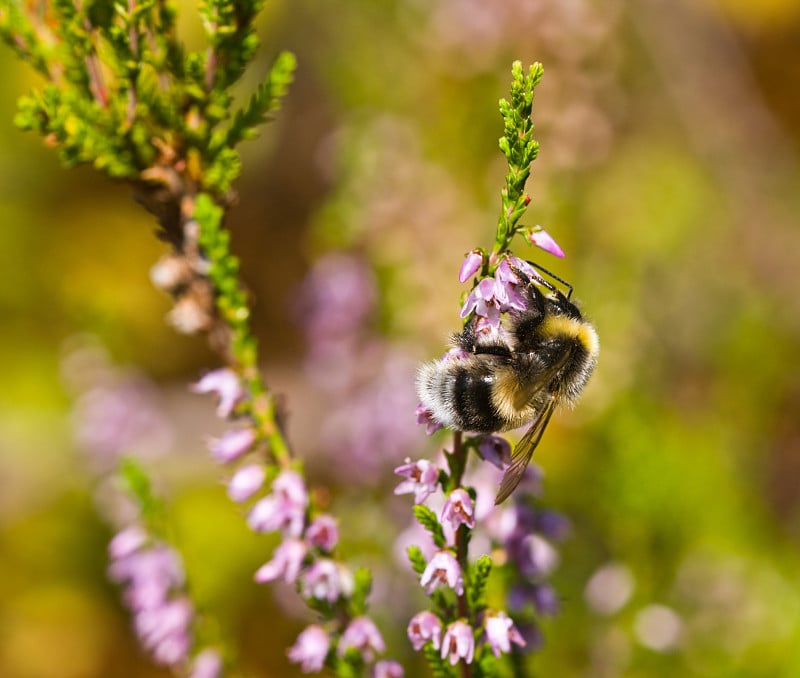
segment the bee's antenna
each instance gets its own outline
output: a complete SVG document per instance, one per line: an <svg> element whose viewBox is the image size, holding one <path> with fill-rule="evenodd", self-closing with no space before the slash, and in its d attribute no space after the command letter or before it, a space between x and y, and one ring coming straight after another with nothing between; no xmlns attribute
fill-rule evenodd
<svg viewBox="0 0 800 678"><path fill-rule="evenodd" d="M543 273L565 286L568 290L566 297L568 301L571 297L573 289L571 285L561 278L548 270L537 264L531 261L528 261L529 264ZM555 291L552 285L546 281L542 280L546 286Z"/></svg>

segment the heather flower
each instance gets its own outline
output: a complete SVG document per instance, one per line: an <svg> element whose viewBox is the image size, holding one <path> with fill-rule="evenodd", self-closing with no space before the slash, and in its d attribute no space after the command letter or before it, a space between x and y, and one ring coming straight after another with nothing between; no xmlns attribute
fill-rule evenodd
<svg viewBox="0 0 800 678"><path fill-rule="evenodd" d="M572 528L572 524L568 518L559 512L551 510L542 510L537 513L534 523L534 529L547 538L556 541L562 541L568 536Z"/></svg>
<svg viewBox="0 0 800 678"><path fill-rule="evenodd" d="M538 226L536 230L532 231L528 236L530 243L549 253L560 258L564 258L565 256L564 252L555 240L545 230Z"/></svg>
<svg viewBox="0 0 800 678"><path fill-rule="evenodd" d="M227 430L220 438L213 438L209 441L208 446L213 458L219 463L227 463L236 460L250 450L256 439L255 429L249 428Z"/></svg>
<svg viewBox="0 0 800 678"><path fill-rule="evenodd" d="M502 470L510 463L511 453L511 448L510 444L505 438L494 435L481 435L478 440L478 452L481 458Z"/></svg>
<svg viewBox="0 0 800 678"><path fill-rule="evenodd" d="M190 387L194 393L214 393L219 399L216 412L218 417L225 418L231 415L238 403L243 399L245 392L239 377L233 370L226 368L209 371L197 382Z"/></svg>
<svg viewBox="0 0 800 678"><path fill-rule="evenodd" d="M296 580L303 562L308 552L308 546L303 540L290 538L283 541L274 551L273 558L258 569L253 577L257 583L264 583L283 577L285 582L291 583Z"/></svg>
<svg viewBox="0 0 800 678"><path fill-rule="evenodd" d="M257 532L267 532L280 530L287 536L298 537L302 534L305 523L305 512L309 501L306 489L301 477L295 471L282 471L273 483L272 493L256 502L251 509L247 519L249 527Z"/></svg>
<svg viewBox="0 0 800 678"><path fill-rule="evenodd" d="M407 630L408 636L415 651L419 651L428 641L432 642L434 649L438 650L440 646L441 633L442 627L440 619L432 612L426 610L414 615L409 622Z"/></svg>
<svg viewBox="0 0 800 678"><path fill-rule="evenodd" d="M398 662L389 660L383 660L376 663L373 669L372 678L404 678L404 671L402 666Z"/></svg>
<svg viewBox="0 0 800 678"><path fill-rule="evenodd" d="M380 633L372 620L365 616L359 616L352 620L343 633L338 645L337 653L343 657L349 648L356 648L368 662L372 660L376 652L381 653L385 651L385 645Z"/></svg>
<svg viewBox="0 0 800 678"><path fill-rule="evenodd" d="M313 563L303 574L301 578L301 588L303 597L327 601L333 604L340 596L352 594L353 584L352 576L348 570L331 559L321 558Z"/></svg>
<svg viewBox="0 0 800 678"><path fill-rule="evenodd" d="M222 674L223 663L218 651L211 648L207 648L194 657L192 664L191 672L187 678L220 678Z"/></svg>
<svg viewBox="0 0 800 678"><path fill-rule="evenodd" d="M517 550L517 565L520 571L528 577L537 578L547 577L557 566L559 562L558 552L548 541L536 534L529 534L521 540Z"/></svg>
<svg viewBox="0 0 800 678"><path fill-rule="evenodd" d="M327 514L323 514L316 517L311 523L306 531L305 536L309 543L325 552L331 552L338 542L338 529L337 524L334 518Z"/></svg>
<svg viewBox="0 0 800 678"><path fill-rule="evenodd" d="M483 253L480 250L476 249L468 253L461 267L459 274L459 282L463 283L476 274L483 265L484 257Z"/></svg>
<svg viewBox="0 0 800 678"><path fill-rule="evenodd" d="M302 671L306 673L318 672L323 668L331 643L328 635L320 625L313 624L300 633L294 644L286 653L291 662L300 664Z"/></svg>
<svg viewBox="0 0 800 678"><path fill-rule="evenodd" d="M426 594L430 595L440 584L445 584L451 588L459 595L463 594L464 587L463 578L460 566L454 555L450 551L442 550L437 552L429 562L420 579L420 583L425 590Z"/></svg>
<svg viewBox="0 0 800 678"><path fill-rule="evenodd" d="M451 492L442 510L440 519L442 523L449 521L453 530L457 529L460 525L464 524L471 529L475 527L474 510L473 502L467 491L462 488L457 488Z"/></svg>
<svg viewBox="0 0 800 678"><path fill-rule="evenodd" d="M190 628L194 612L191 602L183 596L168 601L163 604L139 611L135 616L134 625L144 647L151 651L157 663L165 665L175 664L185 659L191 647Z"/></svg>
<svg viewBox="0 0 800 678"><path fill-rule="evenodd" d="M394 469L394 473L407 478L397 486L394 491L395 495L414 493L414 503L419 504L425 501L429 495L436 491L439 475L439 470L437 466L428 460L422 459L412 463L410 458L405 458L405 464Z"/></svg>
<svg viewBox="0 0 800 678"><path fill-rule="evenodd" d="M305 509L284 501L273 493L256 502L249 511L247 518L248 525L254 532L263 533L281 530L285 536L298 537L302 534L305 521Z"/></svg>
<svg viewBox="0 0 800 678"><path fill-rule="evenodd" d="M472 628L465 622L461 620L457 620L449 625L446 629L441 648L441 655L442 659L447 659L453 667L462 657L468 665L472 662L474 654L474 638Z"/></svg>
<svg viewBox="0 0 800 678"><path fill-rule="evenodd" d="M470 292L460 312L460 317L465 318L474 312L475 314L488 320L492 323L499 326L500 322L500 308L504 305L503 287L499 288L501 298L498 298L498 289L494 278L484 278Z"/></svg>
<svg viewBox="0 0 800 678"><path fill-rule="evenodd" d="M182 565L176 551L164 545L158 545L147 549L134 552L113 561L109 568L109 575L112 580L126 584L125 601L134 612L158 606L166 600L171 590L178 588L184 584L184 575Z"/></svg>
<svg viewBox="0 0 800 678"><path fill-rule="evenodd" d="M240 503L245 501L251 497L260 489L264 481L266 474L264 467L259 464L249 464L237 470L229 482L228 487L228 495L231 500Z"/></svg>
<svg viewBox="0 0 800 678"><path fill-rule="evenodd" d="M115 535L110 542L108 548L109 554L112 560L119 560L128 557L138 550L147 543L149 537L143 527L139 525L133 525L124 529Z"/></svg>
<svg viewBox="0 0 800 678"><path fill-rule="evenodd" d="M420 403L417 407L415 412L417 419L417 424L426 426L426 435L431 435L438 430L443 428L442 424L436 421L432 417L432 413Z"/></svg>
<svg viewBox="0 0 800 678"><path fill-rule="evenodd" d="M496 657L500 656L501 652L507 653L510 652L512 642L516 644L524 647L526 642L510 618L503 612L497 612L499 613L487 615L484 622L484 627L487 639L492 650Z"/></svg>

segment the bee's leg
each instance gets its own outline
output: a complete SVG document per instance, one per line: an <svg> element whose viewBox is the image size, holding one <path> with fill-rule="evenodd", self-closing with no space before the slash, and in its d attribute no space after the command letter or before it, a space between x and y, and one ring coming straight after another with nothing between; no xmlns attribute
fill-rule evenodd
<svg viewBox="0 0 800 678"><path fill-rule="evenodd" d="M454 345L469 353L495 355L503 357L511 357L511 349L507 345L500 343L480 343L475 332L475 327L476 317L474 316L465 326L461 333L453 336L452 340Z"/></svg>

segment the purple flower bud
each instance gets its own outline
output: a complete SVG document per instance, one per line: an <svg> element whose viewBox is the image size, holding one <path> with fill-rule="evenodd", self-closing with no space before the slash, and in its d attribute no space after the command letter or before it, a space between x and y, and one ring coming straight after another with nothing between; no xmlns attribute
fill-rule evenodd
<svg viewBox="0 0 800 678"><path fill-rule="evenodd" d="M471 529L475 526L473 502L467 491L462 488L457 488L450 493L442 510L440 518L441 522L449 521L453 530L456 530L462 523Z"/></svg>
<svg viewBox="0 0 800 678"><path fill-rule="evenodd" d="M531 243L532 244L557 257L564 258L565 256L564 252L558 244L545 230L540 227L537 227L538 230L532 231L528 236Z"/></svg>
<svg viewBox="0 0 800 678"><path fill-rule="evenodd" d="M415 651L419 651L428 641L432 641L434 649L438 650L440 646L441 633L442 627L441 622L437 615L427 610L414 615L410 621L407 630L408 636Z"/></svg>
<svg viewBox="0 0 800 678"><path fill-rule="evenodd" d="M248 499L260 489L264 481L266 473L264 467L259 464L249 464L237 470L229 482L228 487L228 495L231 500L238 503L244 502Z"/></svg>
<svg viewBox="0 0 800 678"><path fill-rule="evenodd" d="M332 604L341 596L349 596L352 592L354 584L352 576L348 570L331 559L320 558L311 565L301 576L302 595L307 598L314 598L318 600L326 600Z"/></svg>
<svg viewBox="0 0 800 678"><path fill-rule="evenodd" d="M209 440L208 446L213 458L219 463L227 463L235 460L249 451L256 439L256 434L254 429L250 428L244 428L240 429L231 429L222 434L223 435L219 438Z"/></svg>
<svg viewBox="0 0 800 678"><path fill-rule="evenodd" d="M316 517L309 526L306 531L306 538L310 544L326 552L332 551L338 542L338 529L337 524L334 518L327 514L323 514Z"/></svg>
<svg viewBox="0 0 800 678"><path fill-rule="evenodd" d="M542 510L537 513L535 521L535 529L547 538L556 541L562 541L568 537L571 531L572 527L571 521L565 516L557 511L549 510Z"/></svg>
<svg viewBox="0 0 800 678"><path fill-rule="evenodd" d="M415 497L414 503L419 504L425 501L429 495L436 491L439 477L439 468L425 458L412 463L410 458L405 458L405 464L394 469L394 473L407 478L397 486L394 491L395 495L414 493Z"/></svg>
<svg viewBox="0 0 800 678"><path fill-rule="evenodd" d="M323 667L330 648L330 639L327 633L318 625L314 624L309 626L299 635L294 644L287 652L290 662L301 664L301 670L305 673L312 673L319 672Z"/></svg>
<svg viewBox="0 0 800 678"><path fill-rule="evenodd" d="M511 447L508 441L500 436L492 435L484 435L479 438L478 447L478 453L484 460L492 464L502 470L510 463L511 451Z"/></svg>
<svg viewBox="0 0 800 678"><path fill-rule="evenodd" d="M265 583L283 577L285 582L291 583L296 580L303 562L308 552L308 545L301 540L289 538L282 542L274 551L273 558L258 569L253 577L257 583Z"/></svg>
<svg viewBox="0 0 800 678"><path fill-rule="evenodd" d="M357 649L367 662L372 661L375 653L384 653L385 645L380 633L372 620L365 616L360 616L352 620L343 633L337 648L337 653L340 657L345 655L346 651L351 648Z"/></svg>
<svg viewBox="0 0 800 678"><path fill-rule="evenodd" d="M431 435L439 429L443 428L442 424L436 421L432 417L432 412L426 408L421 403L416 407L417 424L426 426L426 435Z"/></svg>
<svg viewBox="0 0 800 678"><path fill-rule="evenodd" d="M523 647L526 645L526 641L515 626L512 620L503 612L487 615L484 622L484 626L487 639L495 656L499 657L502 652L506 653L510 652L512 642Z"/></svg>
<svg viewBox="0 0 800 678"><path fill-rule="evenodd" d="M218 651L211 648L207 648L195 656L192 663L191 672L187 678L221 678L223 665L222 660Z"/></svg>
<svg viewBox="0 0 800 678"><path fill-rule="evenodd" d="M458 595L462 595L464 590L462 572L459 564L452 552L446 550L442 550L437 552L429 562L420 579L420 583L425 590L428 596L441 584L445 584L454 590Z"/></svg>
<svg viewBox="0 0 800 678"><path fill-rule="evenodd" d="M468 253L461 267L459 274L459 281L463 283L476 274L483 265L484 260L484 256L480 249L476 249Z"/></svg>
<svg viewBox="0 0 800 678"><path fill-rule="evenodd" d="M373 669L372 678L404 678L404 669L398 662L389 660L383 660L376 663Z"/></svg>
<svg viewBox="0 0 800 678"><path fill-rule="evenodd" d="M457 620L449 625L446 630L442 643L441 652L442 659L447 658L453 667L460 659L464 659L465 663L469 664L472 662L474 654L474 638L472 628L465 622L461 620Z"/></svg>
<svg viewBox="0 0 800 678"><path fill-rule="evenodd" d="M190 387L194 393L214 393L219 399L217 410L217 415L222 418L227 418L233 411L237 404L241 401L245 394L239 377L232 369L224 368L208 372L197 382Z"/></svg>
<svg viewBox="0 0 800 678"><path fill-rule="evenodd" d="M128 557L137 551L146 544L149 538L145 530L139 525L133 525L124 529L115 535L109 544L108 548L109 554L112 560L119 560Z"/></svg>
<svg viewBox="0 0 800 678"><path fill-rule="evenodd" d="M529 577L540 578L549 576L558 565L559 561L559 556L557 551L550 543L540 536L535 534L530 534L523 538L520 544L518 566L521 572Z"/></svg>

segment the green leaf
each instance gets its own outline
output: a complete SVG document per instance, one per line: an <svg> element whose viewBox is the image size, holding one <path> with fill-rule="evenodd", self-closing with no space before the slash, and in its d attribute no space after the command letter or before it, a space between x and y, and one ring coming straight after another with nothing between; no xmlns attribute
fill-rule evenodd
<svg viewBox="0 0 800 678"><path fill-rule="evenodd" d="M369 569L361 567L357 569L354 574L354 589L350 603L353 616L358 616L366 613L367 607L367 599L371 591L372 581L372 575Z"/></svg>
<svg viewBox="0 0 800 678"><path fill-rule="evenodd" d="M443 529L435 513L428 507L422 504L417 504L412 509L417 521L430 533L435 545L439 548L444 548L446 541Z"/></svg>
<svg viewBox="0 0 800 678"><path fill-rule="evenodd" d="M269 120L269 114L279 108L281 99L286 93L292 81L297 61L291 52L282 52L276 59L268 75L251 97L246 106L236 113L230 128L227 133L225 141L229 147L233 147L241 141L255 137L255 128Z"/></svg>

